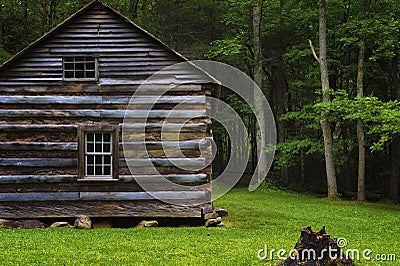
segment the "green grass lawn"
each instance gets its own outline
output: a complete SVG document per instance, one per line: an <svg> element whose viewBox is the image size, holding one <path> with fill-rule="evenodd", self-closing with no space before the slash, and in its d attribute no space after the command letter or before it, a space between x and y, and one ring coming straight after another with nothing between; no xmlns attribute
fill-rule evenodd
<svg viewBox="0 0 400 266"><path fill-rule="evenodd" d="M273 261L261 261L257 256L257 251L267 245L269 249L292 249L297 241L301 227L311 225L315 231L324 225L332 236L347 238L348 248L361 250L368 249L372 251L370 257L374 258L376 254L396 254L398 262L357 261L357 265L400 265L400 206L389 203L360 203L345 201L330 201L313 196L265 189L250 193L245 189L236 189L215 202L215 206L229 209L230 216L223 219L227 226L218 228L188 227L132 229L95 229L91 230L57 229L31 230L0 230L0 265L176 265L270 265L278 262L277 255Z"/></svg>

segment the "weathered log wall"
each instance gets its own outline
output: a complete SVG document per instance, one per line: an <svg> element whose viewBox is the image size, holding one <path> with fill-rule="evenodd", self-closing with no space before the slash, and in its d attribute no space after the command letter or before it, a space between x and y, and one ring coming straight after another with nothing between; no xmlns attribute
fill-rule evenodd
<svg viewBox="0 0 400 266"><path fill-rule="evenodd" d="M195 206L196 201L207 199L211 200L211 187L197 189L194 185L209 184L211 175L211 167L206 165L207 157L211 156L209 107L205 96L210 94L209 79L197 69L182 69L166 72L159 77L154 84L146 86L146 92L132 101L133 107L126 111L131 96L148 77L165 67L185 60L108 7L99 2L93 2L50 33L29 47L0 69L0 218L19 218L73 216L83 213L93 216L197 217L211 208L211 203ZM120 128L119 159L118 165L119 179L115 180L90 181L78 180L78 128L88 125L113 125ZM177 201L186 206L176 206L157 201L143 190L132 177L124 157L121 132L124 126L143 128L144 107L154 102L158 90L171 87L182 82L186 84L174 88L157 100L146 122L145 133L128 135L126 145L130 147L129 162L137 168L139 181L153 184L158 197ZM63 80L63 56L92 56L98 59L98 81L74 82ZM144 163L143 157L148 154L153 164L166 179L186 186L178 191L171 191L158 185L158 179ZM199 167L204 169L191 171L177 168L174 163ZM129 125L123 125L123 118L127 112L131 118ZM197 117L181 127L180 123L193 116ZM146 141L146 150L139 144L143 137ZM200 154L200 149L208 148L209 152ZM181 104L179 109L171 111L177 104ZM169 115L167 126L162 124Z"/></svg>

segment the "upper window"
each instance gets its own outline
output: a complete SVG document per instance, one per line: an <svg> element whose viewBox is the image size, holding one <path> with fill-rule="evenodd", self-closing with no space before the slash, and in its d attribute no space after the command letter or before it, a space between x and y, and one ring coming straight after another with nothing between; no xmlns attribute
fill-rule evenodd
<svg viewBox="0 0 400 266"><path fill-rule="evenodd" d="M64 80L81 80L94 81L98 79L97 68L97 59L93 57L64 57L63 60L63 76Z"/></svg>

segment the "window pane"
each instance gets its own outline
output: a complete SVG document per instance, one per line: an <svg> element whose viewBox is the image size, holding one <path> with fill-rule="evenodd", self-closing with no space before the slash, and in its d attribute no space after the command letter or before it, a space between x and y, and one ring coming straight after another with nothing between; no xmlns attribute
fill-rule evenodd
<svg viewBox="0 0 400 266"><path fill-rule="evenodd" d="M76 71L75 74L75 78L84 78L84 71Z"/></svg>
<svg viewBox="0 0 400 266"><path fill-rule="evenodd" d="M92 167L88 167L87 170L87 175L92 176L90 175L94 175L94 168Z"/></svg>
<svg viewBox="0 0 400 266"><path fill-rule="evenodd" d="M75 60L77 62L83 62L84 61L84 57L76 57Z"/></svg>
<svg viewBox="0 0 400 266"><path fill-rule="evenodd" d="M86 63L86 70L95 70L95 63L93 62L88 62L90 63Z"/></svg>
<svg viewBox="0 0 400 266"><path fill-rule="evenodd" d="M83 72L84 68L84 63L76 63L75 66L75 70L82 70Z"/></svg>
<svg viewBox="0 0 400 266"><path fill-rule="evenodd" d="M104 164L107 165L107 164L111 165L111 156L104 156Z"/></svg>
<svg viewBox="0 0 400 266"><path fill-rule="evenodd" d="M102 134L101 133L97 133L96 132L95 137L96 142L102 142Z"/></svg>
<svg viewBox="0 0 400 266"><path fill-rule="evenodd" d="M91 153L94 152L94 144L90 143L87 143L87 152Z"/></svg>
<svg viewBox="0 0 400 266"><path fill-rule="evenodd" d="M86 72L86 78L95 78L95 72L93 71L90 71Z"/></svg>
<svg viewBox="0 0 400 266"><path fill-rule="evenodd" d="M87 141L92 142L94 141L94 133L87 133Z"/></svg>
<svg viewBox="0 0 400 266"><path fill-rule="evenodd" d="M67 78L74 78L74 72L70 71L65 71L64 73L64 77Z"/></svg>
<svg viewBox="0 0 400 266"><path fill-rule="evenodd" d="M104 175L111 175L111 166L105 166L104 169Z"/></svg>
<svg viewBox="0 0 400 266"><path fill-rule="evenodd" d="M74 70L74 64L72 63L65 63L65 65L64 65L66 70Z"/></svg>
<svg viewBox="0 0 400 266"><path fill-rule="evenodd" d="M98 153L102 153L102 144L100 143L96 143L95 148L95 152Z"/></svg>
<svg viewBox="0 0 400 266"><path fill-rule="evenodd" d="M72 57L66 57L65 59L64 57L64 62L72 62L73 63L74 62L74 58Z"/></svg>
<svg viewBox="0 0 400 266"><path fill-rule="evenodd" d="M92 156L88 155L87 158L87 164L89 165L93 165L94 163L94 156Z"/></svg>
<svg viewBox="0 0 400 266"><path fill-rule="evenodd" d="M111 134L107 133L106 132L103 136L104 140L104 142L111 142Z"/></svg>
<svg viewBox="0 0 400 266"><path fill-rule="evenodd" d="M95 160L96 166L101 165L102 165L103 162L102 161L103 156L95 156Z"/></svg>
<svg viewBox="0 0 400 266"><path fill-rule="evenodd" d="M96 176L100 176L103 175L102 170L102 166L96 166L95 169L95 174Z"/></svg>
<svg viewBox="0 0 400 266"><path fill-rule="evenodd" d="M111 144L107 144L109 143L103 145L103 152L107 153L111 152Z"/></svg>

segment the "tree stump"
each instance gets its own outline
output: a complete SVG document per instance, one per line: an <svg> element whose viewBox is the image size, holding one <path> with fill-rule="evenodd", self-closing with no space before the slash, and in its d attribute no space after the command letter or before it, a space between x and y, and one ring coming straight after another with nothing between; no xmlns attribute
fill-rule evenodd
<svg viewBox="0 0 400 266"><path fill-rule="evenodd" d="M289 258L277 264L276 266L298 266L302 265L307 266L319 266L323 265L330 266L353 266L353 261L344 254L339 245L336 238L331 238L329 234L327 234L324 227L318 232L313 232L311 227L305 227L301 229L300 238L296 244L292 253Z"/></svg>

